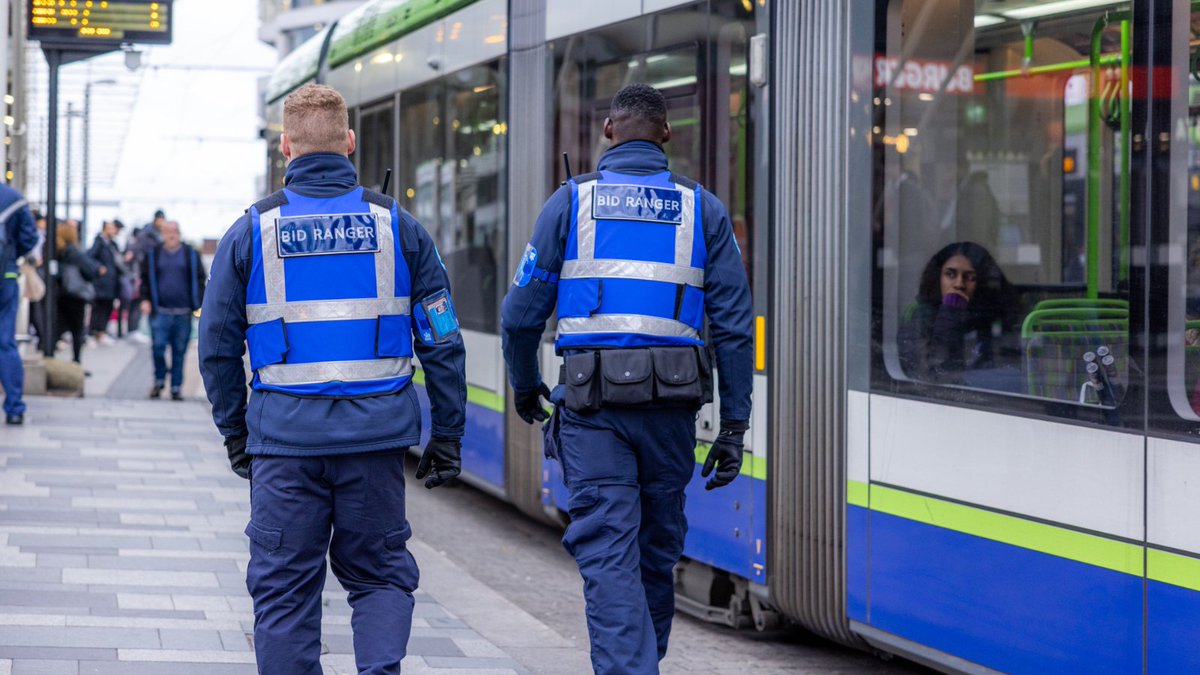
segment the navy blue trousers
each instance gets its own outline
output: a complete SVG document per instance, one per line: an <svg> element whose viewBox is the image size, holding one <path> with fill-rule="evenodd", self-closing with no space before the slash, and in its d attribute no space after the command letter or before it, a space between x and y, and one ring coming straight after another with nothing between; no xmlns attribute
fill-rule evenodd
<svg viewBox="0 0 1200 675"><path fill-rule="evenodd" d="M563 538L564 547L575 559L583 576L592 664L596 673L644 674L658 672L658 661L665 655L674 611L673 567L682 555L687 528L684 490L695 469L695 413L685 409L612 409L584 415L560 408L559 452L569 496L570 523Z"/></svg>
<svg viewBox="0 0 1200 675"><path fill-rule="evenodd" d="M253 456L251 484L251 519L245 531L250 540L250 561L247 571L247 587L254 603L256 659L262 675L320 675L320 627L327 552L336 577L348 592L356 662L359 673L374 675L399 673L410 635L418 568L405 543L412 534L405 515L404 461L403 450L359 455L316 457Z"/></svg>
<svg viewBox="0 0 1200 675"><path fill-rule="evenodd" d="M192 314L172 315L159 313L151 318L150 323L152 338L152 351L154 367L154 376L156 385L161 386L165 383L167 372L166 352L169 345L171 351L171 359L170 370L171 380L170 384L172 392L178 391L182 386L185 357L189 343L192 326Z"/></svg>
<svg viewBox="0 0 1200 675"><path fill-rule="evenodd" d="M15 336L15 323L20 301L19 287L16 279L0 277L0 379L5 395L3 407L5 414L20 415L25 412L25 405L22 399L24 380L24 371Z"/></svg>

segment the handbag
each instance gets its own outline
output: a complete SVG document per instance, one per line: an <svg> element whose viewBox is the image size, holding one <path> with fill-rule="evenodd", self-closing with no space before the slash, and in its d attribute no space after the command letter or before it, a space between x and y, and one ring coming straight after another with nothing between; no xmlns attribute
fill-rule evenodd
<svg viewBox="0 0 1200 675"><path fill-rule="evenodd" d="M73 264L64 264L61 277L62 290L66 295L85 302L92 302L95 298L95 287L85 279L79 267Z"/></svg>
<svg viewBox="0 0 1200 675"><path fill-rule="evenodd" d="M44 298L46 291L45 283L42 279L36 268L26 265L22 275L24 285L23 290L23 296L31 302L39 302Z"/></svg>

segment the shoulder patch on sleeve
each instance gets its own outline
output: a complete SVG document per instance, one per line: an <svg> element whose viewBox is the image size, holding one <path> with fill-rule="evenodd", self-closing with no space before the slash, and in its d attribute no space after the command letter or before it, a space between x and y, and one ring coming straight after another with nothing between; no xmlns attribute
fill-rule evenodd
<svg viewBox="0 0 1200 675"><path fill-rule="evenodd" d="M522 256L512 282L516 287L524 287L528 285L533 278L536 266L538 255L537 249L531 244L527 244L525 251Z"/></svg>

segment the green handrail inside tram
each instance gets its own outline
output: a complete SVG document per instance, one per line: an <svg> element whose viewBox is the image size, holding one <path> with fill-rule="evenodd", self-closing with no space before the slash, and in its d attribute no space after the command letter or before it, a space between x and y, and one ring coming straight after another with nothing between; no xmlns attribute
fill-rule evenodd
<svg viewBox="0 0 1200 675"><path fill-rule="evenodd" d="M1118 277L1121 282L1128 280L1129 258L1131 179L1129 172L1131 157L1131 127L1130 62L1132 57L1130 13L1126 11L1109 11L1100 16L1092 28L1089 58L1044 65L974 74L974 82L986 82L1090 68L1091 80L1088 109L1087 190L1088 195L1086 277L1088 298L1097 299L1100 293L1100 254L1103 174L1101 170L1103 143L1103 110L1106 94L1102 89L1102 68L1120 65L1119 85L1112 97L1116 99L1120 134L1118 188ZM1120 22L1120 54L1101 54L1103 31L1115 22ZM1034 35L1031 27L1024 30L1024 55L1027 64L1032 61Z"/></svg>

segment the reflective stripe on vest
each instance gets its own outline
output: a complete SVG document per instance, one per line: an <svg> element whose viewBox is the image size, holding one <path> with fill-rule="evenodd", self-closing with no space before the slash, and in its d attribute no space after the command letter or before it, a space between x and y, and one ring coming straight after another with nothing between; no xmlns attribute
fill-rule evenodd
<svg viewBox="0 0 1200 675"><path fill-rule="evenodd" d="M702 294L704 283L703 255L698 257L700 266L694 266L698 248L703 253L703 238L697 241L699 189L669 181L667 172L646 176L636 176L602 172L603 178L575 185L575 210L572 224L576 253L564 260L560 275L560 299L557 338L569 346L580 346L586 335L629 336L625 344L675 342L700 342L697 324L679 320L679 295L672 293L672 306L655 305L653 315L615 311L611 304L608 312L601 311L599 304L604 298L613 299L607 286L598 295L596 308L590 316L573 316L564 312L562 301L572 281L593 279L655 282L677 286L679 294ZM646 218L648 227L673 227L674 240L671 252L660 248L657 261L597 256L597 223L610 223L616 227L633 227L630 221L620 217L596 219L596 190L601 187L668 190L677 191L681 201L678 216ZM636 242L621 240L622 248L627 251L636 248ZM598 340L596 346L601 346L607 340ZM627 229L623 237L632 236Z"/></svg>
<svg viewBox="0 0 1200 675"><path fill-rule="evenodd" d="M411 315L407 267L393 230L393 210L361 199L361 191L323 201L287 193L292 202L255 215L253 221L259 235L255 250L257 267L248 290L246 307L252 360L258 355L253 386L300 395L341 396L369 395L399 391L412 378ZM313 216L360 215L368 212L375 217L377 251L348 252L329 255L290 254L286 259L280 255L280 219L308 217ZM289 266L299 265L305 276L293 279L293 295L322 298L289 301L287 277ZM327 225L327 232L338 229Z"/></svg>
<svg viewBox="0 0 1200 675"><path fill-rule="evenodd" d="M257 372L259 379L265 384L276 386L288 386L318 384L337 381L346 382L356 382L382 380L403 377L411 377L413 370L410 358L390 358L373 360L292 364L279 364L262 367Z"/></svg>

